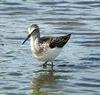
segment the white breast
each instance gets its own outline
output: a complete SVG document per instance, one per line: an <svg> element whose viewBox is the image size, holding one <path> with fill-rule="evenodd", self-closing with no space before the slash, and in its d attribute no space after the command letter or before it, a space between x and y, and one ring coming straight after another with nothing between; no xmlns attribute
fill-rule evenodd
<svg viewBox="0 0 100 95"><path fill-rule="evenodd" d="M41 61L52 61L58 56L61 51L61 48L52 48L54 49L48 48L46 52L43 52L43 53L39 55L35 55L36 58Z"/></svg>
<svg viewBox="0 0 100 95"><path fill-rule="evenodd" d="M39 41L37 40L32 40L32 37L31 39L31 44L30 42L31 46L31 49L34 56L35 57L39 60L42 61L52 61L58 56L61 51L62 48L57 48L57 47L50 49L52 48L47 47L47 49L42 52L36 52L39 50L39 46L37 42Z"/></svg>

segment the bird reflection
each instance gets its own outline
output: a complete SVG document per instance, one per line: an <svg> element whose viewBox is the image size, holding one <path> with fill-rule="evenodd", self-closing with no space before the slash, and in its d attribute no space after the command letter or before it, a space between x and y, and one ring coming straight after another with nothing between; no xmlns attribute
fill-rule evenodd
<svg viewBox="0 0 100 95"><path fill-rule="evenodd" d="M49 93L45 91L43 90L45 89L43 89L46 84L48 85L52 83L52 81L53 83L55 79L56 79L53 72L53 69L50 69L52 70L41 72L39 72L39 75L37 78L33 79L32 84L32 95L49 95ZM37 74L38 76L38 73L36 73Z"/></svg>

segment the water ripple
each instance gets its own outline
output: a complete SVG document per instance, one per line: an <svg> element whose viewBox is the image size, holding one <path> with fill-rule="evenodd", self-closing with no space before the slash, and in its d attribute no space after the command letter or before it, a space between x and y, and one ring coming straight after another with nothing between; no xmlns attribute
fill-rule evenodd
<svg viewBox="0 0 100 95"><path fill-rule="evenodd" d="M62 1L50 2L46 1L48 2L41 2L37 4L47 5L51 6L50 5L62 4L69 3L66 1Z"/></svg>
<svg viewBox="0 0 100 95"><path fill-rule="evenodd" d="M90 87L95 88L96 87L97 88L98 87L99 89L100 85L100 84L96 84L95 82L95 84L91 83L92 84L88 83L76 83L75 85L82 87Z"/></svg>
<svg viewBox="0 0 100 95"><path fill-rule="evenodd" d="M23 75L19 72L9 72L8 75L13 76L21 76Z"/></svg>
<svg viewBox="0 0 100 95"><path fill-rule="evenodd" d="M94 82L95 84L95 82L99 83L100 81L100 79L92 78L82 78L82 80L90 82Z"/></svg>
<svg viewBox="0 0 100 95"><path fill-rule="evenodd" d="M93 1L69 0L65 1L61 0L56 1L36 0L1 0L0 3L0 23L1 21L0 28L0 64L0 95L31 95L29 94L36 95L67 95L65 94L72 95L85 95L83 94L90 95L99 95L100 93L100 63L99 65L100 57L100 48L99 50L100 44L100 27L99 29L100 23L100 1L91 0ZM36 23L40 26L41 34L43 35L47 33L47 35L62 35L68 32L72 34L71 38L69 42L63 49L61 54L57 58L54 62L54 66L52 69L50 64L45 68L42 67L42 63L36 60L35 59L32 55L29 44L29 40L25 45L21 46L22 41L26 36L27 27L32 23Z"/></svg>
<svg viewBox="0 0 100 95"><path fill-rule="evenodd" d="M78 1L80 2L76 2L76 4L83 4L81 5L90 4L88 5L95 4L99 4L100 2L100 1ZM75 2L74 1L74 3L75 3Z"/></svg>
<svg viewBox="0 0 100 95"><path fill-rule="evenodd" d="M90 57L86 58L82 58L79 60L84 60L95 61L100 61L100 58L98 57Z"/></svg>
<svg viewBox="0 0 100 95"><path fill-rule="evenodd" d="M19 3L15 2L11 2L3 1L5 2L0 2L0 4L7 5L15 6L16 5L22 5Z"/></svg>

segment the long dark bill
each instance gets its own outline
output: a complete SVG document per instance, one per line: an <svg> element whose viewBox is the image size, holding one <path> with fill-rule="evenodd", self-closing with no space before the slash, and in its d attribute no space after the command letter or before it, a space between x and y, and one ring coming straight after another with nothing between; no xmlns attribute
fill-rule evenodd
<svg viewBox="0 0 100 95"><path fill-rule="evenodd" d="M30 38L31 34L30 33L24 41L23 41L22 45Z"/></svg>
<svg viewBox="0 0 100 95"><path fill-rule="evenodd" d="M39 29L34 29L27 37L23 42L22 45L30 38L33 32L38 30Z"/></svg>

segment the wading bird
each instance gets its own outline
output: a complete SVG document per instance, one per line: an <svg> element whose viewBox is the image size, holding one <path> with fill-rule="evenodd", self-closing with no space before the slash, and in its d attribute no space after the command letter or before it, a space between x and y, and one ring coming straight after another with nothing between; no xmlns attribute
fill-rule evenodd
<svg viewBox="0 0 100 95"><path fill-rule="evenodd" d="M68 41L70 38L71 34L67 34L63 36L55 37L50 36L44 37L40 37L40 33L39 28L37 24L33 24L28 28L28 32L29 34L22 44L23 44L30 38L31 49L34 56L35 57L39 60L44 62L44 64L42 65L46 66L47 62L51 62L53 65L53 60L58 56L63 47Z"/></svg>

